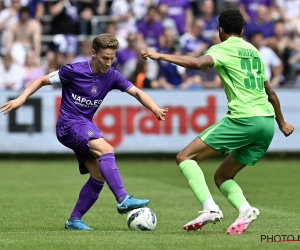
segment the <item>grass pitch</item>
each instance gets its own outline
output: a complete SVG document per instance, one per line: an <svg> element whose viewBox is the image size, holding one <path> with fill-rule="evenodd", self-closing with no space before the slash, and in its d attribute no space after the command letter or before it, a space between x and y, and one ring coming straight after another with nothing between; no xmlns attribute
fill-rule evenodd
<svg viewBox="0 0 300 250"><path fill-rule="evenodd" d="M277 235L292 235L296 240L300 234L300 210L299 187L300 165L298 160L262 160L254 167L248 167L239 174L235 179L240 185L250 203L260 209L261 215L244 234L231 236L225 234L226 229L237 218L237 213L214 185L213 174L221 160L203 162L201 166L213 196L225 215L222 224L208 225L200 231L186 232L181 228L184 224L198 216L197 212L201 208L175 163L174 158L169 161L131 160L117 160L118 165L124 180L125 187L129 194L134 193L136 198L146 198L151 200L149 207L155 211L158 221L156 229L151 232L133 232L128 230L126 223L126 216L122 216L117 213L115 200L107 185L103 190L98 201L84 217L85 222L96 230L89 232L68 231L64 229L64 224L74 206L78 193L89 176L81 176L77 169L77 163L75 159L67 160L24 160L20 157L15 160L0 160L0 249L19 250L32 250L41 249L45 250L78 249L124 250L149 249L173 250L214 249L248 250L259 249L300 249L300 242L283 242L271 243L261 242L262 234L271 237Z"/></svg>

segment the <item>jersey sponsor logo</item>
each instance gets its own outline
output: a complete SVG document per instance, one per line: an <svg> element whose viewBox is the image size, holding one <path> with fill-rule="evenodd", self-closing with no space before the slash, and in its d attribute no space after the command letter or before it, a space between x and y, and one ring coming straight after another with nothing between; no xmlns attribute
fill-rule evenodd
<svg viewBox="0 0 300 250"><path fill-rule="evenodd" d="M73 99L75 104L83 107L90 108L99 107L101 104L103 100L90 100L85 98L72 93L72 99Z"/></svg>

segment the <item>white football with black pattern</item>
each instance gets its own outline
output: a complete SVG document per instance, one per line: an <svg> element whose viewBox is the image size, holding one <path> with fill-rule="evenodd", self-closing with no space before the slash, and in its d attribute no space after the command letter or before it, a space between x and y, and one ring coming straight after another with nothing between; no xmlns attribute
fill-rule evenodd
<svg viewBox="0 0 300 250"><path fill-rule="evenodd" d="M133 231L150 231L154 230L157 224L157 219L156 215L153 210L147 207L143 207L145 208L141 208L135 209L131 211L130 212L127 217L127 224L129 229Z"/></svg>

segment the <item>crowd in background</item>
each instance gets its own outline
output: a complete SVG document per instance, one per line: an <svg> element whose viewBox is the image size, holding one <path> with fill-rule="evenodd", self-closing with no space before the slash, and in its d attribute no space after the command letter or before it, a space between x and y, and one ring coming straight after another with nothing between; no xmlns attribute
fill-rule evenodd
<svg viewBox="0 0 300 250"><path fill-rule="evenodd" d="M139 88L172 89L189 89L220 88L222 84L214 69L207 69L198 71L186 69L167 62L159 62L151 60L141 60L139 51L144 48L150 48L159 52L198 57L205 54L209 47L220 42L218 35L218 14L227 7L239 8L245 18L244 39L252 43L261 53L266 67L266 74L272 87L300 87L300 0L143 0L0 0L0 51L1 55L0 68L0 90L19 90L25 88L34 79L56 70L65 64L88 60L91 56L92 37L101 33L109 33L115 36L120 42L120 48L117 53L113 66ZM61 86L53 86L50 88L58 88Z"/></svg>

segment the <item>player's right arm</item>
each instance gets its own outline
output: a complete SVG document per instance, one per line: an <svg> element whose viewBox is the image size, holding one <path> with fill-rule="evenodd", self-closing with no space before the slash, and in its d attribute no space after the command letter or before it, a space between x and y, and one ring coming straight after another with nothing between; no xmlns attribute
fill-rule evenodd
<svg viewBox="0 0 300 250"><path fill-rule="evenodd" d="M270 103L271 103L273 107L275 112L276 118L275 118L279 128L285 136L288 136L293 133L294 127L293 125L286 122L285 121L281 110L280 103L280 102L275 92L270 86L267 80L264 84L266 93L268 95L268 99Z"/></svg>
<svg viewBox="0 0 300 250"><path fill-rule="evenodd" d="M197 70L202 69L209 67L213 67L214 66L214 62L213 58L209 55L205 55L198 58L190 56L179 55L165 54L156 52L152 50L146 49L142 50L141 49L141 54L142 58L146 60L148 57L154 60L160 60L169 62L186 68L193 69Z"/></svg>
<svg viewBox="0 0 300 250"><path fill-rule="evenodd" d="M27 99L29 97L33 94L39 89L44 86L49 85L51 84L49 75L46 75L38 78L28 85L20 96L13 100L11 100L4 104L0 106L0 112L6 114L13 110L15 110L22 106L23 104Z"/></svg>

